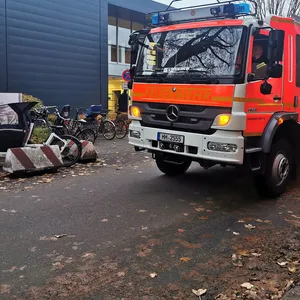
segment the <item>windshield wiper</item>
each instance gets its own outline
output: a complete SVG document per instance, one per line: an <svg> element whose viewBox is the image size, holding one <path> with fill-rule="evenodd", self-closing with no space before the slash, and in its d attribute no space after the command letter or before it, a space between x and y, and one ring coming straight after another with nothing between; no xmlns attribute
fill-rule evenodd
<svg viewBox="0 0 300 300"><path fill-rule="evenodd" d="M157 73L146 74L142 74L138 73L136 74L136 78L139 78L144 80L145 81L150 83L151 82L165 82L163 83L167 82L166 78L165 78L161 75Z"/></svg>
<svg viewBox="0 0 300 300"><path fill-rule="evenodd" d="M156 73L152 73L150 76L152 77L156 77L160 78L162 82L167 82L166 78L164 78L161 74L154 72Z"/></svg>
<svg viewBox="0 0 300 300"><path fill-rule="evenodd" d="M187 74L191 74L195 73L196 74L195 78L189 78L190 81L195 81L200 82L198 81L205 83L213 83L218 84L220 83L219 80L211 77L209 77L206 75L208 72L209 71L205 71L193 69L189 69L188 71L187 69ZM200 76L203 75L205 76Z"/></svg>

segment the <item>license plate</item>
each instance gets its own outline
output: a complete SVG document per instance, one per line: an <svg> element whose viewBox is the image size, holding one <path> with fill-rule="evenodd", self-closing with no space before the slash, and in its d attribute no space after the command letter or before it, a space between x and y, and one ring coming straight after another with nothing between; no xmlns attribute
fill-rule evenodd
<svg viewBox="0 0 300 300"><path fill-rule="evenodd" d="M158 133L158 141L163 141L173 143L179 144L183 144L184 142L184 136L180 135L171 134L163 133Z"/></svg>

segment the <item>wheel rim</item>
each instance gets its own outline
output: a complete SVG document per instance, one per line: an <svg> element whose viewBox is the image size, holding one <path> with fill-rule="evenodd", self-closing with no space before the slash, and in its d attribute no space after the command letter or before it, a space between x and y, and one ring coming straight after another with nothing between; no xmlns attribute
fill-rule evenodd
<svg viewBox="0 0 300 300"><path fill-rule="evenodd" d="M275 178L276 182L276 185L279 186L285 181L286 181L289 175L290 169L290 165L289 160L285 155L284 153L278 153L274 160L273 167L273 174Z"/></svg>
<svg viewBox="0 0 300 300"><path fill-rule="evenodd" d="M114 125L108 122L106 123L104 123L103 130L103 135L108 139L113 139L116 133Z"/></svg>

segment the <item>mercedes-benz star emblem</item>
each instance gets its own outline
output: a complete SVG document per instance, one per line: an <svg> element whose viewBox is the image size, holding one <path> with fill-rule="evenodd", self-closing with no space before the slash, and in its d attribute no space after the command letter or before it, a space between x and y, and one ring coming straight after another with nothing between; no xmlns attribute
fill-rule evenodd
<svg viewBox="0 0 300 300"><path fill-rule="evenodd" d="M173 87L172 90L174 92L176 92L177 88L176 90L176 87Z"/></svg>
<svg viewBox="0 0 300 300"><path fill-rule="evenodd" d="M170 105L167 109L166 112L166 116L169 121L174 122L178 120L179 118L179 109L178 107L174 105Z"/></svg>

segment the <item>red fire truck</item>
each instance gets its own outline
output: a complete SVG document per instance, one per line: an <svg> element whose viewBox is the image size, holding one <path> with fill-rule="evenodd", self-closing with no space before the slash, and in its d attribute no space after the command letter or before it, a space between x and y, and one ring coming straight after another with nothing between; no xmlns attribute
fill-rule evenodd
<svg viewBox="0 0 300 300"><path fill-rule="evenodd" d="M300 25L295 18L272 16L265 20L257 19L257 5L253 0L243 4L239 1L231 1L164 11L152 14L152 28L136 31L130 36L129 43L131 47L131 72L132 80L129 86L132 90L132 104L129 108L129 116L132 121L129 129L129 143L134 146L136 151L147 150L152 153L158 167L164 173L172 176L185 173L193 161L198 162L204 169L218 164L225 166L243 165L252 171L256 188L262 196L277 197L285 191L288 181L296 178L300 138L299 113L300 78Z"/></svg>

